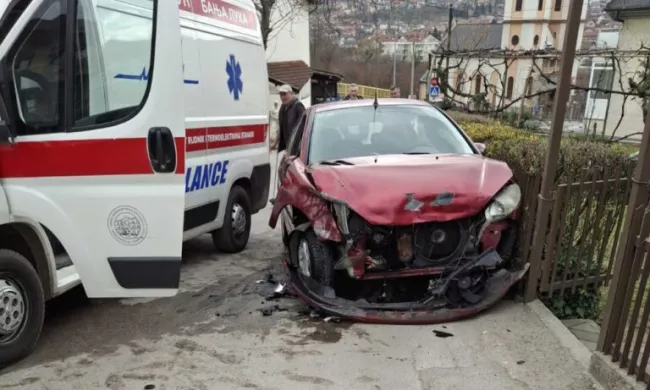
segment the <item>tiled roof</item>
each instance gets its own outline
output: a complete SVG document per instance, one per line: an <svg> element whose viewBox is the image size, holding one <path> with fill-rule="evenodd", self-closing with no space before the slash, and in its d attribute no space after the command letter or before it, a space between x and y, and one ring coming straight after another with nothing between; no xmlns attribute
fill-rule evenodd
<svg viewBox="0 0 650 390"><path fill-rule="evenodd" d="M276 84L287 84L296 90L300 90L309 80L312 74L311 68L303 61L284 61L282 62L272 62L267 64L268 74L269 80Z"/></svg>

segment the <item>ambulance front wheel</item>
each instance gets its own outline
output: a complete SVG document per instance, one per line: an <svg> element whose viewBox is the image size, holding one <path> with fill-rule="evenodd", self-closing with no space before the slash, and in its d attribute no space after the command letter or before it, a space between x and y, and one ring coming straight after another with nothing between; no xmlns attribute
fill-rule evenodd
<svg viewBox="0 0 650 390"><path fill-rule="evenodd" d="M35 347L40 335L44 321L45 307L43 288L37 272L27 259L18 253L10 250L2 249L0 253L0 369L27 356Z"/></svg>
<svg viewBox="0 0 650 390"><path fill-rule="evenodd" d="M223 226L212 233L213 240L216 247L219 251L227 253L237 253L242 251L247 245L250 236L251 226L251 207L249 197L247 193L242 187L234 186L230 192L225 213Z"/></svg>

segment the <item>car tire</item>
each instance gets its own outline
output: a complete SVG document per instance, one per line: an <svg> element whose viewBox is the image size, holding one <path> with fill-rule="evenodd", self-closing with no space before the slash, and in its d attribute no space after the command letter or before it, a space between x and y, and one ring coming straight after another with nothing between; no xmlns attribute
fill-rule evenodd
<svg viewBox="0 0 650 390"><path fill-rule="evenodd" d="M0 369L25 357L33 351L41 334L45 313L45 302L43 288L39 277L35 269L25 257L16 252L9 250L0 250L0 319L6 325L12 318L20 318L19 312L22 305L22 319L15 330L0 328Z"/></svg>
<svg viewBox="0 0 650 390"><path fill-rule="evenodd" d="M289 245L289 234L284 223L284 216L281 216L280 218L281 230L282 237L282 241L286 249Z"/></svg>
<svg viewBox="0 0 650 390"><path fill-rule="evenodd" d="M310 277L321 284L329 287L333 285L334 271L334 260L332 250L326 243L319 240L313 230L309 229L304 233L301 236L297 246L298 253L295 258L298 260L298 272ZM306 245L309 255L309 273L304 272L303 266L300 261L300 253L302 245Z"/></svg>
<svg viewBox="0 0 650 390"><path fill-rule="evenodd" d="M230 192L224 216L223 226L212 233L213 241L217 249L222 252L229 253L237 253L242 251L246 247L249 240L251 228L251 209L250 200L248 194L242 187L234 186Z"/></svg>

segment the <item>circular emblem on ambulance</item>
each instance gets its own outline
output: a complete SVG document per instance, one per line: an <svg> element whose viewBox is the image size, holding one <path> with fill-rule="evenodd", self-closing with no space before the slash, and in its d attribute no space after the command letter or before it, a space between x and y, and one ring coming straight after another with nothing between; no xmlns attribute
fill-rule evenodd
<svg viewBox="0 0 650 390"><path fill-rule="evenodd" d="M131 206L124 205L119 206L112 210L108 217L107 225L110 232L114 239L123 245L132 246L138 245L146 238L147 232L147 224L142 212Z"/></svg>

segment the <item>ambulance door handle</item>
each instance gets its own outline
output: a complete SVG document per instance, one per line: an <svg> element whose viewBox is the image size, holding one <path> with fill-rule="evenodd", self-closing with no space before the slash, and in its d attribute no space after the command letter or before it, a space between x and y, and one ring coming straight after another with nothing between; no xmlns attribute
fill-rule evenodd
<svg viewBox="0 0 650 390"><path fill-rule="evenodd" d="M148 135L148 149L150 161L153 170L158 173L170 173L175 172L176 166L176 151L174 138L172 133L169 128L160 127L150 128Z"/></svg>

